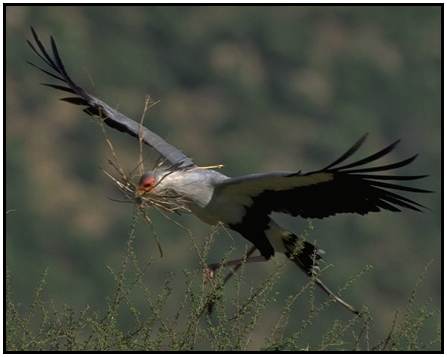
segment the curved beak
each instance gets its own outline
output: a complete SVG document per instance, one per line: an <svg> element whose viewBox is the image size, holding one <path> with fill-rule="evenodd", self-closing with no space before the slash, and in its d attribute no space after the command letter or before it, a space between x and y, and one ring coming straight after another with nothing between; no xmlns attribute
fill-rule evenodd
<svg viewBox="0 0 447 357"><path fill-rule="evenodd" d="M146 194L150 192L154 188L153 186L149 187L144 187L143 185L139 185L136 190L135 192L135 196L138 197L144 196Z"/></svg>
<svg viewBox="0 0 447 357"><path fill-rule="evenodd" d="M148 192L150 191L148 190L147 190L143 187L142 186L138 186L135 192L135 196L137 197L141 197L142 196Z"/></svg>

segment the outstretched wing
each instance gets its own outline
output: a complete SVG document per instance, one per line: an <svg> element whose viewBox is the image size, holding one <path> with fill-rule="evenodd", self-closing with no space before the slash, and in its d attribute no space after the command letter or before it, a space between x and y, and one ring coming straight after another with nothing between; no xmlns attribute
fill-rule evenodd
<svg viewBox="0 0 447 357"><path fill-rule="evenodd" d="M282 172L250 175L229 179L218 185L215 190L215 195L221 198L225 197L225 202L236 202L244 206L247 214L252 210L260 214L268 214L273 211L286 213L307 218L321 218L340 213L357 213L362 215L383 210L398 211L403 208L419 211L423 206L416 202L393 191L403 191L421 193L432 192L421 189L387 182L391 180L398 181L416 180L428 176L402 176L371 173L400 168L411 163L417 156L391 164L360 168L365 164L370 164L381 158L393 150L399 141L363 159L347 164L339 165L355 153L366 139L366 134L343 155L331 164L320 170L307 173L308 174Z"/></svg>
<svg viewBox="0 0 447 357"><path fill-rule="evenodd" d="M67 73L58 52L54 38L51 36L51 53L46 49L40 40L33 28L31 28L34 44L30 41L27 41L31 48L44 63L48 68L47 70L32 63L29 63L51 77L63 83L63 85L55 84L43 84L45 85L74 95L60 100L78 105L85 106L84 110L87 114L100 117L107 125L120 131L125 132L137 138L141 135L143 142L153 148L171 164L180 167L184 167L194 165L193 161L179 150L165 141L159 136L141 125L137 122L127 117L97 98L91 95L76 84L73 81Z"/></svg>

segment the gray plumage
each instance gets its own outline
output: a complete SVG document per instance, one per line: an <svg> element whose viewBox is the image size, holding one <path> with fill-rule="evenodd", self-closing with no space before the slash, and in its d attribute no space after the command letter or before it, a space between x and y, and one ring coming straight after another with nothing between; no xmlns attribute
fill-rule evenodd
<svg viewBox="0 0 447 357"><path fill-rule="evenodd" d="M35 44L28 41L31 48L46 65L48 69L33 65L62 84L44 84L55 89L70 93L73 97L62 99L73 104L84 106L84 110L87 114L100 117L108 126L138 138L141 132L143 142L157 151L170 168L168 176L162 169L155 173L147 173L141 180L142 184L147 181L148 186L141 187L141 191L148 190L155 194L159 191L170 190L186 198L193 213L206 223L213 224L221 223L238 232L254 245L267 260L277 251L281 251L309 275L320 257L320 251L310 243L304 242L295 235L279 226L269 215L273 212L282 212L306 218L322 218L341 213L356 213L362 215L383 210L397 212L404 208L420 212L423 206L395 191L403 191L417 193L424 193L429 191L387 182L391 180L398 181L416 180L426 176L410 176L381 174L370 174L399 168L411 163L416 156L391 164L363 167L375 163L393 150L398 141L379 151L360 160L346 164L346 160L350 159L358 150L365 141L366 134L334 162L320 170L304 173L300 171L255 174L234 178L230 178L217 171L196 166L190 158L156 134L124 115L90 94L75 83L67 73L58 52L54 39L51 36L51 53L46 50L35 31L31 29ZM297 255L292 252L298 244L301 248ZM157 185L151 186L152 176Z"/></svg>

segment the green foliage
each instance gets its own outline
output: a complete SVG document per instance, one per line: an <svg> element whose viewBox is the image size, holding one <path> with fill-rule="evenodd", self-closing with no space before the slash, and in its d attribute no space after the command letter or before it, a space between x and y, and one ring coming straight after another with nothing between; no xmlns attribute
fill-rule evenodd
<svg viewBox="0 0 447 357"><path fill-rule="evenodd" d="M416 305L416 293L420 288L425 275L421 276L412 292L401 318L396 314L389 332L376 341L370 341L369 330L375 319L365 305L359 315L334 320L326 331L321 331L320 341L314 344L308 343L304 335L311 325L319 322L318 318L334 302L330 297L320 304L315 301L315 282L312 278L294 294L288 296L285 301L279 299L276 287L284 268L279 263L272 273L256 287L245 281L244 265L230 286L223 287L223 269L218 270L216 276L210 280L200 271L184 271L184 283L183 300L173 310L167 307L173 291L182 287L172 285L172 275L166 278L161 289L153 290L143 278L150 272L152 260L140 262L135 251L135 231L138 217L135 212L131 225L125 253L118 271L108 267L115 286L112 295L106 300L104 312L87 306L79 311L67 305L57 308L46 294L48 270L44 272L34 293L31 305L27 309L19 305L11 295L11 274L7 272L6 350L11 351L185 351L190 350L233 351L253 350L252 339L264 315L276 305L280 306L281 312L269 328L271 332L260 344L259 350L272 351L369 351L385 350L400 351L436 350L440 348L440 327L437 336L428 342L420 340L420 331L440 313L432 310L429 304ZM298 299L308 299L307 314L293 331L287 331L291 316L296 315L295 306ZM208 237L200 248L201 257L205 258L213 241L214 231ZM353 285L370 267L350 279L337 293L342 292ZM135 294L143 294L145 301L141 304L134 303ZM215 304L214 313L207 313L210 302ZM247 295L241 290L249 290Z"/></svg>

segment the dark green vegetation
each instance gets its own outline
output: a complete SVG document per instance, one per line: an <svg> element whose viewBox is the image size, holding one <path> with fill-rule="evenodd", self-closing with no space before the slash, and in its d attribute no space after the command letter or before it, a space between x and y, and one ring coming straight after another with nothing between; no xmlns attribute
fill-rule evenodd
<svg viewBox="0 0 447 357"><path fill-rule="evenodd" d="M6 248L10 282L8 305L8 344L10 349L83 348L114 349L259 348L302 349L391 349L439 349L441 245L441 179L440 158L441 98L440 7L168 7L7 7L6 14L7 115L6 122L6 210ZM201 263L190 236L203 246L212 229L191 217L174 217L191 230L191 235L162 216L153 214L154 225L138 224L123 263L123 250L129 238L129 225L133 220L133 206L108 200L121 197L101 171L110 156L99 126L76 108L58 101L56 92L38 85L44 77L24 62L34 58L25 42L30 24L43 36L54 34L70 74L93 93L138 120L147 94L162 101L147 113L146 124L190 155L200 165L225 163L224 173L235 175L271 170L314 170L331 162L365 132L371 133L364 150L373 151L399 138L404 139L389 161L397 161L418 152L421 156L404 172L408 174L431 174L420 185L437 193L415 198L431 209L421 215L413 212L372 214L368 216L339 216L323 221L313 220L314 229L309 237L327 252L325 259L334 266L323 273L325 282L336 289L370 265L374 266L343 293L347 301L358 307L368 306L368 314L357 320L332 303L314 318L310 301L320 307L326 297L310 285L288 311L287 303L309 280L292 264L277 256L271 263L249 265L227 290L220 292L225 300L211 320L195 318L209 287L202 288ZM239 236L217 232L206 256L208 262L241 256L246 244ZM131 171L138 159L137 141L109 131L122 165ZM270 337L284 310L288 320L284 335ZM296 232L303 231L304 222L283 217L282 222ZM259 289L263 291L247 311L236 310ZM430 260L422 286L411 293ZM47 268L45 289L34 290ZM164 256L160 258L153 234L161 240ZM147 262L151 264L143 276L138 272ZM238 312L236 322L226 320Z"/></svg>
<svg viewBox="0 0 447 357"><path fill-rule="evenodd" d="M397 351L434 350L439 349L441 338L440 322L432 306L416 304L417 293L420 289L427 271L420 276L404 308L395 312L393 321L388 330L382 333L382 337L372 339L370 335L374 320L366 306L362 308L359 315L351 315L332 321L330 325L321 329L321 318L334 301L329 298L321 302L316 297L317 292L313 278L283 299L276 288L284 269L284 264L276 264L272 272L259 284L254 285L248 280L243 267L231 283L222 289L223 276L221 270L213 280L208 280L199 269L192 272L184 270L182 274L183 284L172 286L173 275L169 274L161 286L155 291L145 278L151 275L152 260L141 262L135 249L137 215L133 217L126 252L117 270L108 267L114 282L113 294L106 299L104 311L98 311L88 305L78 311L67 305L57 308L52 300L46 296L47 270L43 275L35 291L31 305L25 309L14 303L14 297L8 296L7 317L7 348L12 351L57 350L61 351L94 350L105 351L200 350L226 351L259 349L270 351L344 351L348 350L365 351ZM185 232L192 244L197 247L197 255L204 269L207 255L215 240L219 227L201 242ZM344 294L371 267L367 266L364 270L352 277L337 293ZM421 340L422 331L437 324L436 331L430 342ZM307 313L295 321L297 301L305 302ZM180 289L184 299L176 306L169 306L176 289ZM280 308L268 328L263 325L272 308ZM309 332L318 329L317 342L309 343ZM265 331L265 338L260 340L255 333L261 328ZM210 301L215 303L212 315L207 313ZM11 291L11 277L7 275L8 291Z"/></svg>

